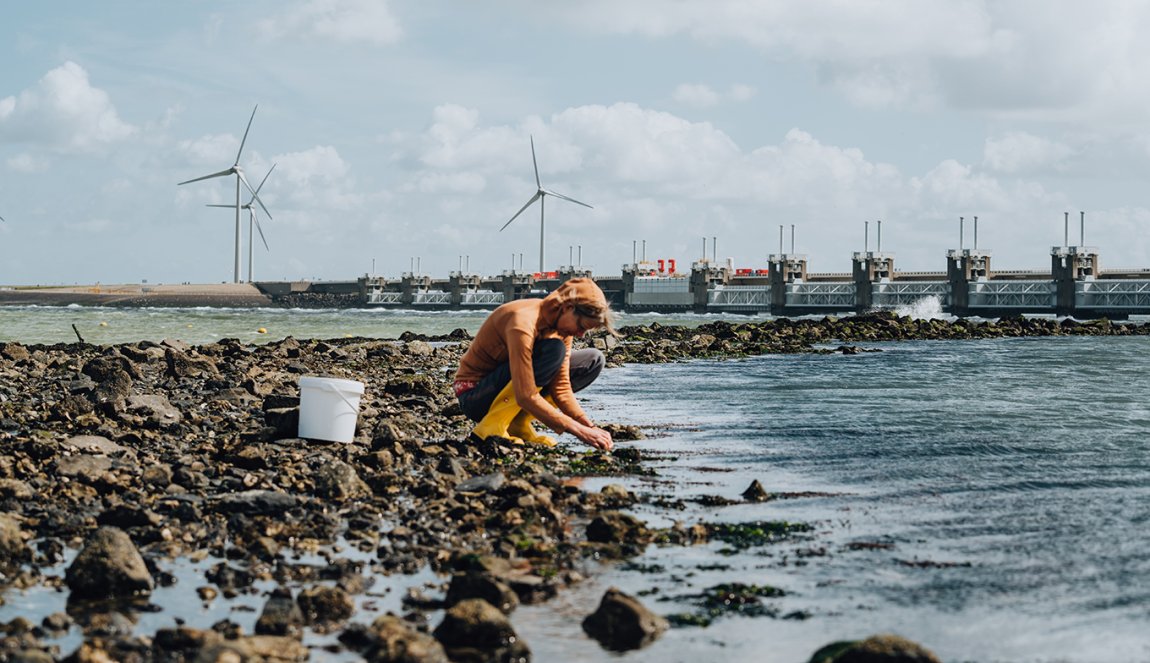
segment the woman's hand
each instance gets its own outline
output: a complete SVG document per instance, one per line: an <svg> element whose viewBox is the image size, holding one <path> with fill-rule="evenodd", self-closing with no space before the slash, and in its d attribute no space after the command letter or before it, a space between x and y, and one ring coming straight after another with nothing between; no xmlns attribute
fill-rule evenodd
<svg viewBox="0 0 1150 663"><path fill-rule="evenodd" d="M613 441L610 433L603 429L593 426L589 426L575 421L575 426L569 431L579 439L590 446L605 451L611 451L613 447Z"/></svg>

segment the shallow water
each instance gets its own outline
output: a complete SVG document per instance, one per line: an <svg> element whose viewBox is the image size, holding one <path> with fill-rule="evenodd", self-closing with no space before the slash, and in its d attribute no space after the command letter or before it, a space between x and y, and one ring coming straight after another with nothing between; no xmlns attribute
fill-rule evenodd
<svg viewBox="0 0 1150 663"><path fill-rule="evenodd" d="M754 478L776 492L813 491L832 495L706 509L694 503L671 516L684 521L798 520L816 524L813 538L722 556L719 543L693 548L652 548L640 564L660 564L666 571L652 574L610 568L565 600L576 615L589 613L609 584L633 593L660 590L643 600L661 614L691 610L684 600L662 601L726 582L767 584L783 588L789 595L768 601L783 614L806 610L809 620L725 617L708 628L674 628L654 645L623 657L635 661L690 661L713 657L801 661L827 642L890 631L921 642L947 661L1150 661L1150 592L1144 580L1150 569L1150 441L1147 436L1150 338L1055 338L874 344L884 352L855 355L769 356L745 360L628 367L607 373L587 396L596 417L637 423L674 424L665 437L638 442L642 449L677 457L662 463L660 480L627 480L632 490L685 497L715 495L736 499ZM595 660L596 652L561 618L531 607L516 619L527 641L583 653L573 660Z"/></svg>
<svg viewBox="0 0 1150 663"><path fill-rule="evenodd" d="M589 491L617 481L638 492L683 499L713 494L734 500L756 478L770 491L823 495L711 508L687 500L682 510L637 506L635 512L652 524L781 520L809 522L815 531L803 538L724 555L721 544L651 549L636 562L656 572L645 573L609 563L547 605L519 607L511 621L541 661L805 660L827 642L891 631L922 643L947 661L1150 661L1150 590L1144 580L1150 570L1150 404L1150 338L1068 337L867 344L883 351L856 355L796 355L625 367L608 371L581 397L595 419L645 426L654 436L634 444L655 459L656 478L585 479ZM71 319L107 332L110 342L162 338L187 317L202 336L177 336L196 344L231 337L255 341L286 336L332 338L340 335L394 337L407 329L428 333L477 328L483 314L447 313L173 310L165 311L0 309L0 341L71 342ZM707 628L675 628L644 650L609 655L582 634L580 623L612 584L636 595L661 615L692 610L684 595L730 581L778 586L788 595L766 601L781 614L805 612L807 620L723 616ZM152 602L169 608L145 618L154 627L179 617L203 629L220 619L220 604L203 606L193 593L204 582L201 568L166 569L189 576ZM0 621L57 604L62 594L7 592ZM395 598L382 581L359 619L365 621ZM634 316L621 324L674 323L674 318ZM68 332L55 341L32 330L62 327ZM241 611L228 616L243 625L259 614Z"/></svg>
<svg viewBox="0 0 1150 663"><path fill-rule="evenodd" d="M396 338L406 331L432 335L445 335L460 327L475 334L489 311L427 311L392 309L295 309L273 308L233 309L209 308L155 308L0 306L0 342L15 341L27 344L74 343L78 333L85 342L96 344L130 343L145 340L179 339L192 344L206 344L229 338L255 344L279 340L289 336L297 338L338 338L343 337ZM695 326L720 319L735 322L761 320L767 317L729 314L694 314L621 313L616 315L616 325L662 324Z"/></svg>

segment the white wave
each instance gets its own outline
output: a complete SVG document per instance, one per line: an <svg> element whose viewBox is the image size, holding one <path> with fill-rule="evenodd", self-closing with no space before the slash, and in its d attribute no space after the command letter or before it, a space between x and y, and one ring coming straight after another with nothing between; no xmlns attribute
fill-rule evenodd
<svg viewBox="0 0 1150 663"><path fill-rule="evenodd" d="M941 319L948 319L953 317L943 312L942 307L942 302L940 297L932 295L916 300L913 304L896 307L895 312L901 317L908 317L912 319L924 320Z"/></svg>

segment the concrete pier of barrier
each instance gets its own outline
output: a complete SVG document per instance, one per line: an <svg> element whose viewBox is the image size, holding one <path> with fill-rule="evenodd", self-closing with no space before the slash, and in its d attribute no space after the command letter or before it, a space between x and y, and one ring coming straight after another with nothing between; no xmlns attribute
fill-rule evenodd
<svg viewBox="0 0 1150 663"><path fill-rule="evenodd" d="M596 276L583 267L565 266L554 272L523 273L512 270L493 277L452 271L445 280L408 272L395 281L373 276L360 277L357 284L363 306L469 309L492 309L505 302L528 297L541 297L575 275L596 279L615 309L632 312L725 312L787 316L854 313L914 306L934 301L941 312L957 316L998 317L1009 315L1052 315L1082 318L1124 318L1130 315L1150 315L1150 270L1101 271L1098 248L1081 246L1052 246L1050 272L992 269L991 251L970 249L948 250L944 272L899 272L892 252L870 251L852 253L850 273L821 274L808 272L807 255L781 253L768 256L766 269L745 269L703 258L690 264L689 271L679 271L674 261L639 262L623 265L619 276Z"/></svg>

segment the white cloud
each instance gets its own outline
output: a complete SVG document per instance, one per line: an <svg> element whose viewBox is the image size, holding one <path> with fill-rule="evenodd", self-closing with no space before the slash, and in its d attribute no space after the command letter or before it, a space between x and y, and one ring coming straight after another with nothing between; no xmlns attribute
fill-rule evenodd
<svg viewBox="0 0 1150 663"><path fill-rule="evenodd" d="M1066 159L1074 154L1074 150L1067 145L1022 131L1012 131L986 140L984 148L984 164L990 169L1005 173L1014 173L1045 170L1066 170Z"/></svg>
<svg viewBox="0 0 1150 663"><path fill-rule="evenodd" d="M109 219L96 217L77 221L67 221L62 224L66 230L87 234L98 234L106 232L112 229L114 225Z"/></svg>
<svg viewBox="0 0 1150 663"><path fill-rule="evenodd" d="M137 129L121 120L108 94L90 84L87 71L76 63L69 61L50 71L33 87L16 95L0 100L0 141L16 143L32 143L63 153L94 152L132 136Z"/></svg>
<svg viewBox="0 0 1150 663"><path fill-rule="evenodd" d="M759 226L754 233L747 235L748 240L769 241L773 250L775 235L767 232L762 221L756 224L745 217L750 214L752 219L771 219L771 228L776 220L787 223L797 223L809 240L814 227L831 249L848 255L844 235L853 237L853 226L868 217L883 215L906 206L913 193L907 185L906 177L893 166L868 160L861 150L825 144L807 132L792 128L779 144L762 146L726 165L723 179L713 187L713 194L721 197L737 212L731 229Z"/></svg>
<svg viewBox="0 0 1150 663"><path fill-rule="evenodd" d="M736 84L731 87L730 94L731 99L741 102L750 100L757 94L757 90L752 86L745 84Z"/></svg>
<svg viewBox="0 0 1150 663"><path fill-rule="evenodd" d="M856 106L871 109L900 108L932 108L941 101L929 68L922 62L904 63L846 63L824 64L820 67L820 79L835 88Z"/></svg>
<svg viewBox="0 0 1150 663"><path fill-rule="evenodd" d="M219 166L221 170L232 164L240 144L240 138L230 134L213 134L189 141L178 142L177 149L186 157L188 162L198 164L206 164L210 167Z"/></svg>
<svg viewBox="0 0 1150 663"><path fill-rule="evenodd" d="M277 163L275 173L270 177L266 188L271 196L282 195L293 209L321 209L327 211L343 211L362 208L366 198L364 194L357 193L356 181L350 175L350 168L333 146L317 146L307 150L275 156L266 163L259 161L252 168L258 172L265 172L272 162ZM313 219L304 219L300 224L305 225L312 223ZM261 190L261 199L266 195Z"/></svg>
<svg viewBox="0 0 1150 663"><path fill-rule="evenodd" d="M686 106L702 109L712 108L726 101L743 102L750 100L755 96L756 90L753 86L742 84L732 85L726 93L720 93L710 86L705 84L683 84L677 85L671 96L677 102Z"/></svg>
<svg viewBox="0 0 1150 663"><path fill-rule="evenodd" d="M23 173L37 173L44 172L50 167L50 161L44 157L27 153L21 153L7 160L6 163L8 168L13 171Z"/></svg>
<svg viewBox="0 0 1150 663"><path fill-rule="evenodd" d="M719 94L707 85L701 84L680 84L676 88L673 94L673 98L680 103L698 108L707 108L712 107L718 104L720 99Z"/></svg>
<svg viewBox="0 0 1150 663"><path fill-rule="evenodd" d="M486 179L478 173L460 173L444 174L432 173L419 178L417 189L422 193L439 193L448 192L466 194L479 194L486 188Z"/></svg>
<svg viewBox="0 0 1150 663"><path fill-rule="evenodd" d="M582 163L581 168L591 167L610 176L614 181L659 183L670 189L699 189L727 169L723 167L738 153L738 148L728 136L707 122L689 122L672 114L646 109L632 103L619 103L609 106L591 105L569 109L551 118L554 130L572 144L571 150L561 150L553 141L548 144L548 159L553 161L558 150L561 165L564 151L571 155L567 160L569 168ZM583 155L595 155L591 163L584 162Z"/></svg>
<svg viewBox="0 0 1150 663"><path fill-rule="evenodd" d="M928 108L940 105L1019 118L1095 123L1102 117L1119 129L1139 126L1150 99L1150 89L1142 83L1144 64L1150 57L1150 42L1141 37L1150 29L1150 4L1118 0L1082 3L1071 0L1014 0L1005 3L986 0L811 0L807 2L746 2L742 0L667 3L662 0L588 0L577 5L556 4L552 9L565 21L597 32L641 35L663 39L688 38L704 43L742 42L775 62L811 62L819 72L820 80L842 92L851 102L870 108Z"/></svg>
<svg viewBox="0 0 1150 663"><path fill-rule="evenodd" d="M278 16L260 21L258 27L266 37L273 39L284 39L296 36L304 36L340 42L365 42L380 45L394 44L402 38L403 31L386 0L308 0L291 5Z"/></svg>
<svg viewBox="0 0 1150 663"><path fill-rule="evenodd" d="M284 178L294 185L305 185L312 182L325 183L337 182L346 178L349 171L349 167L333 146L317 146L304 151L289 153L277 156L273 160L277 165L276 175Z"/></svg>
<svg viewBox="0 0 1150 663"><path fill-rule="evenodd" d="M710 44L734 40L751 46L770 59L807 61L817 65L822 81L841 89L853 102L872 107L929 105L936 98L937 67L956 60L979 57L995 48L997 26L982 0L865 0L861 1L821 0L799 3L749 3L738 0L720 0L704 3L666 3L653 0L619 3L608 0L595 0L562 10L566 19L595 30L613 33L633 33L662 38L683 36Z"/></svg>

